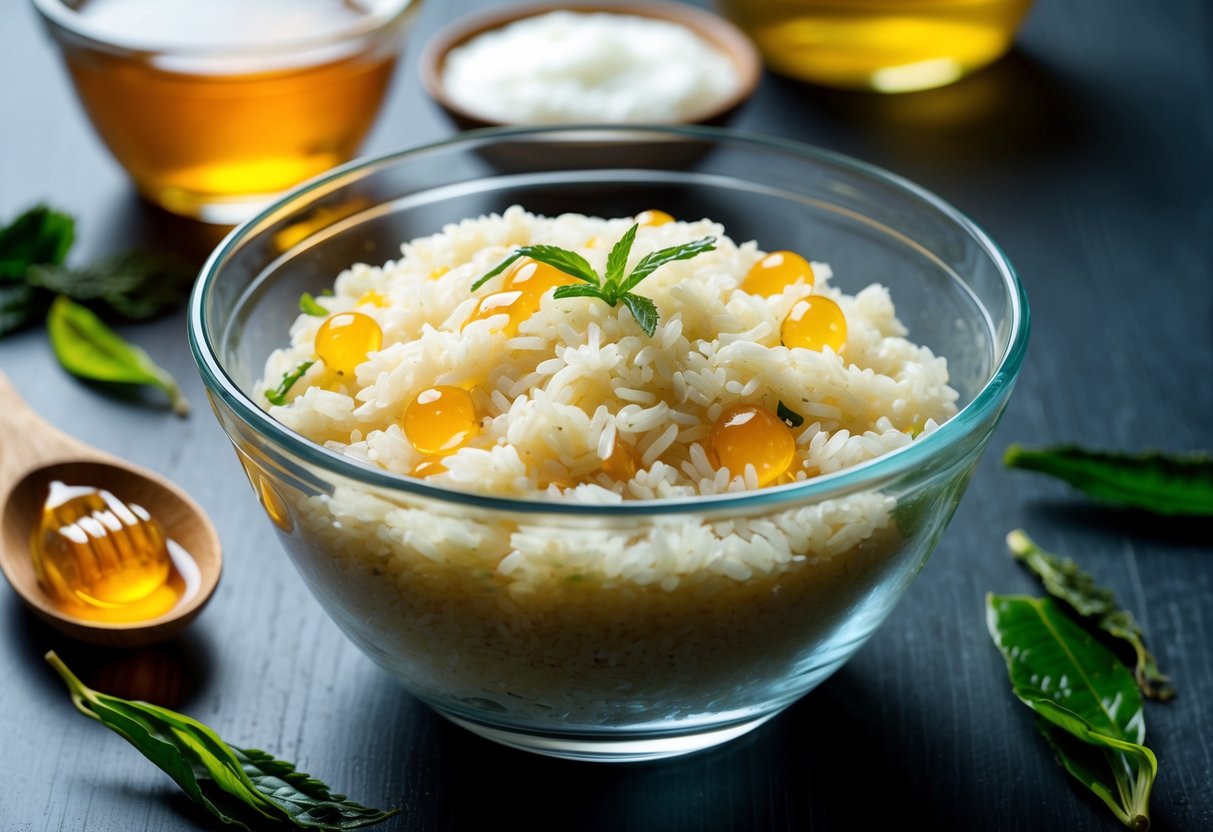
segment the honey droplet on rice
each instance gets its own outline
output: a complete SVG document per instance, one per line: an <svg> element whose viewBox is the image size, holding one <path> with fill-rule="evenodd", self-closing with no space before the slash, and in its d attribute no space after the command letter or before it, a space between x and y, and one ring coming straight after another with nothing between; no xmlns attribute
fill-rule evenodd
<svg viewBox="0 0 1213 832"><path fill-rule="evenodd" d="M418 478L427 478L438 474L445 473L447 470L440 457L428 457L418 463L410 472L410 476Z"/></svg>
<svg viewBox="0 0 1213 832"><path fill-rule="evenodd" d="M611 453L602 463L602 470L609 476L618 481L626 481L631 479L639 470L642 460L636 450L626 443L617 440Z"/></svg>
<svg viewBox="0 0 1213 832"><path fill-rule="evenodd" d="M795 454L795 440L789 428L774 414L764 408L751 405L740 405L727 409L713 424L708 439L708 451L719 467L727 468L732 476L743 475L747 465L754 465L759 487L763 487L775 481L789 468Z"/></svg>
<svg viewBox="0 0 1213 832"><path fill-rule="evenodd" d="M783 321L781 328L781 341L784 346L791 348L797 347L819 351L828 346L835 352L841 351L847 339L847 322L841 308L831 299L818 295L814 295L796 302Z"/></svg>
<svg viewBox="0 0 1213 832"><path fill-rule="evenodd" d="M436 455L452 452L475 436L479 429L479 422L471 395L464 389L452 386L436 386L421 391L406 407L402 420L403 431L413 446L423 454Z"/></svg>
<svg viewBox="0 0 1213 832"><path fill-rule="evenodd" d="M375 320L366 314L355 312L346 312L331 316L322 324L316 334L314 347L317 355L329 369L343 375L352 374L359 365L365 361L369 353L381 349L383 336L381 328Z"/></svg>
<svg viewBox="0 0 1213 832"><path fill-rule="evenodd" d="M550 265L526 258L515 262L507 271L503 284L504 290L516 290L532 295L537 302L547 291L559 286L575 284L578 280Z"/></svg>
<svg viewBox="0 0 1213 832"><path fill-rule="evenodd" d="M461 331L474 321L484 320L501 315L506 315L506 322L495 330L502 332L509 336L516 334L520 324L532 315L538 307L539 297L520 290L511 290L490 294L480 300L473 312L461 327Z"/></svg>
<svg viewBox="0 0 1213 832"><path fill-rule="evenodd" d="M809 288L814 285L815 275L809 262L797 253L789 251L777 251L769 254L763 258L750 269L742 283L740 288L747 293L768 297L780 294L788 286L804 282Z"/></svg>
<svg viewBox="0 0 1213 832"><path fill-rule="evenodd" d="M635 217L635 222L642 227L656 227L674 222L674 217L666 212L654 209L650 209L642 212Z"/></svg>

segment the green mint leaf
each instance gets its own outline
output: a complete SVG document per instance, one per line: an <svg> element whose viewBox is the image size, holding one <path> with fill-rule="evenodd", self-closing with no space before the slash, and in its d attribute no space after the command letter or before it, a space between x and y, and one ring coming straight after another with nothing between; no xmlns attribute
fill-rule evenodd
<svg viewBox="0 0 1213 832"><path fill-rule="evenodd" d="M1174 691L1166 685L1170 678L1160 672L1153 654L1145 647L1143 632L1130 611L1120 608L1112 591L1097 584L1092 576L1084 571L1072 559L1055 555L1043 550L1021 530L1016 530L1007 535L1007 545L1013 556L1039 578L1050 595L1062 601L1114 638L1124 641L1133 648L1136 658L1134 673L1139 689L1147 697L1165 702L1174 697Z"/></svg>
<svg viewBox="0 0 1213 832"><path fill-rule="evenodd" d="M0 338L1 338L42 320L45 315L51 299L50 295L22 282L0 282Z"/></svg>
<svg viewBox="0 0 1213 832"><path fill-rule="evenodd" d="M629 310L637 323L649 337L653 336L658 320L658 312L654 303L648 298L630 293L625 293L619 298Z"/></svg>
<svg viewBox="0 0 1213 832"><path fill-rule="evenodd" d="M286 396L291 388L307 371L316 362L309 360L300 363L294 370L284 373L279 385L274 389L264 391L266 397L273 405L285 405L287 401Z"/></svg>
<svg viewBox="0 0 1213 832"><path fill-rule="evenodd" d="M606 300L602 291L598 287L581 284L574 284L560 286L555 289L553 295L554 299L560 299L574 297L594 297L602 300Z"/></svg>
<svg viewBox="0 0 1213 832"><path fill-rule="evenodd" d="M255 749L241 749L228 745L210 728L185 715L145 702L133 702L88 689L52 651L45 656L66 683L76 709L119 734L172 778L189 797L220 820L246 830L290 828L335 831L367 827L397 813L364 807L330 791L324 783L296 770L292 764Z"/></svg>
<svg viewBox="0 0 1213 832"><path fill-rule="evenodd" d="M805 421L804 417L789 408L780 400L777 409L777 417L793 428L800 427Z"/></svg>
<svg viewBox="0 0 1213 832"><path fill-rule="evenodd" d="M504 271L517 260L524 256L521 250L517 250L508 256L492 270L483 275L473 283L471 288L473 292L478 289L491 279Z"/></svg>
<svg viewBox="0 0 1213 832"><path fill-rule="evenodd" d="M635 223L613 247L609 254L606 267L605 284L610 287L619 287L623 279L629 255L634 244L639 225Z"/></svg>
<svg viewBox="0 0 1213 832"><path fill-rule="evenodd" d="M1153 753L1144 746L1145 728L1141 697L1134 679L1115 656L1064 614L1050 599L987 595L987 625L993 641L1003 655L1015 695L1047 724L1045 732L1064 767L1109 806L1121 821L1132 829L1143 830L1149 827L1148 801L1158 767ZM1073 741L1103 752L1097 755L1071 753L1067 745Z"/></svg>
<svg viewBox="0 0 1213 832"><path fill-rule="evenodd" d="M691 259L701 254L715 249L715 237L708 236L692 242L670 247L653 252L641 259L636 267L621 285L622 291L626 292L631 290L660 267L674 261Z"/></svg>
<svg viewBox="0 0 1213 832"><path fill-rule="evenodd" d="M329 313L327 309L318 303L314 296L306 292L301 295L299 302L299 307L302 312L311 316L322 317L327 317Z"/></svg>
<svg viewBox="0 0 1213 832"><path fill-rule="evenodd" d="M77 301L87 302L91 307L130 320L146 320L168 312L180 306L188 296L196 276L196 271L173 256L141 250L132 250L103 258L83 268L75 269L60 265L34 265L27 272L27 282L51 293L65 295Z"/></svg>
<svg viewBox="0 0 1213 832"><path fill-rule="evenodd" d="M472 284L472 291L477 290L493 277L501 273L517 260L523 257L527 257L554 267L562 272L591 285L598 286L601 282L597 274L585 259L576 253L559 247L548 245L526 245L518 248L492 270L481 277Z"/></svg>
<svg viewBox="0 0 1213 832"><path fill-rule="evenodd" d="M41 264L56 265L63 262L74 239L74 221L70 216L53 210L45 206L37 206L23 213L7 226L0 228L0 282L24 281L26 270L31 266Z"/></svg>
<svg viewBox="0 0 1213 832"><path fill-rule="evenodd" d="M1009 467L1040 472L1059 478L1092 497L1162 515L1213 516L1213 459L1204 454L1181 456L1152 452L1136 455L1088 450L1075 446L1063 446L1040 449L1026 449L1014 445L1007 449L1003 462Z"/></svg>
<svg viewBox="0 0 1213 832"><path fill-rule="evenodd" d="M47 320L47 329L53 350L61 365L72 374L84 379L101 382L155 386L168 394L173 411L182 416L188 415L189 406L172 376L153 362L145 351L125 341L106 325L91 311L61 295L52 304Z"/></svg>
<svg viewBox="0 0 1213 832"><path fill-rule="evenodd" d="M601 282L599 276L585 259L575 252L549 245L530 245L518 249L519 253L532 259L549 265L577 279L594 286L599 286Z"/></svg>

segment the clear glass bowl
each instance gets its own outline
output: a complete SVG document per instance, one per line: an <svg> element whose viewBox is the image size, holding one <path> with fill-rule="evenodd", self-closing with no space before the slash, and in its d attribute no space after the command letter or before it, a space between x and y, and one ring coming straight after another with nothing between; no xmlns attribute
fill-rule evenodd
<svg viewBox="0 0 1213 832"><path fill-rule="evenodd" d="M208 261L191 302L191 346L216 410L281 541L318 600L356 645L444 716L498 742L559 757L633 761L694 751L740 735L775 715L835 671L871 636L918 573L941 536L1005 405L1023 357L1028 333L1027 301L1008 261L982 231L953 208L909 182L854 160L803 145L708 128L579 128L489 130L343 167L307 184L231 234ZM836 285L851 293L876 280L888 286L911 338L948 358L961 411L932 434L870 463L798 484L714 497L598 505L504 499L449 490L352 461L287 430L259 408L257 382L269 351L285 343L301 291L319 292L353 261L381 263L397 256L401 242L516 203L536 212L628 216L648 208L721 221L735 240L757 239L766 248L793 246L833 265ZM649 579L607 578L613 552L662 535L692 549L700 564L679 575L676 588ZM520 534L542 539L557 555L580 565L546 584L515 581L495 570ZM800 529L786 561L742 573L722 569L717 545L727 536L734 560L773 523Z"/></svg>

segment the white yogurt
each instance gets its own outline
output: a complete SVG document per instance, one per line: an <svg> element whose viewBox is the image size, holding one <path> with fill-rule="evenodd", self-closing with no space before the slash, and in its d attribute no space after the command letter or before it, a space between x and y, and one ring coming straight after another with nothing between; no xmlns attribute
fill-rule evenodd
<svg viewBox="0 0 1213 832"><path fill-rule="evenodd" d="M451 51L444 64L443 83L450 98L462 108L483 118L508 123L566 123L673 122L700 115L733 93L740 82L737 70L728 57L681 24L632 15L559 11L528 18L482 34Z"/></svg>

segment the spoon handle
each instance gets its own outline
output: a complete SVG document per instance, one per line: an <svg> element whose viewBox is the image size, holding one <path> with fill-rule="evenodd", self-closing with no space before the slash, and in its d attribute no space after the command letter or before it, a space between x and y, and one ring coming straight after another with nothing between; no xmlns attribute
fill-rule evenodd
<svg viewBox="0 0 1213 832"><path fill-rule="evenodd" d="M28 405L24 402L5 374L0 370L0 494L4 493L21 477L36 466L71 460L109 461L109 456L67 435L44 420Z"/></svg>

